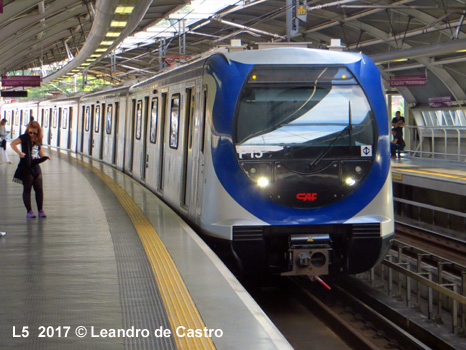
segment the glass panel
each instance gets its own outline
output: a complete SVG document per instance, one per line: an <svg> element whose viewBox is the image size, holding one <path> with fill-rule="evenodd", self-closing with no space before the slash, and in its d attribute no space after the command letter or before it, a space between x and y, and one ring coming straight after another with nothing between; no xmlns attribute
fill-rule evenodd
<svg viewBox="0 0 466 350"><path fill-rule="evenodd" d="M150 131L150 142L152 143L156 143L157 130L158 110L158 98L154 98L152 101L151 110Z"/></svg>
<svg viewBox="0 0 466 350"><path fill-rule="evenodd" d="M372 145L374 141L373 121L371 108L363 91L358 85L335 85L327 84L307 85L273 84L258 86L250 84L245 89L239 101L237 127L237 143L242 146L257 145L278 146L277 151L282 149L286 146L315 147L330 146L351 146Z"/></svg>
<svg viewBox="0 0 466 350"><path fill-rule="evenodd" d="M24 126L27 126L30 120L28 119L30 119L29 114L30 116L29 110L24 110L23 113L23 120L24 118L23 122Z"/></svg>
<svg viewBox="0 0 466 350"><path fill-rule="evenodd" d="M456 116L455 125L460 126L466 126L466 118L464 112L464 110L457 110L456 112Z"/></svg>
<svg viewBox="0 0 466 350"><path fill-rule="evenodd" d="M445 122L444 116L442 111L434 111L437 122L437 125L442 126L446 125L446 120Z"/></svg>
<svg viewBox="0 0 466 350"><path fill-rule="evenodd" d="M140 140L142 135L142 102L141 100L137 102L136 113L136 139Z"/></svg>
<svg viewBox="0 0 466 350"><path fill-rule="evenodd" d="M68 108L64 108L62 112L62 128L65 129L68 127L69 111L69 109Z"/></svg>
<svg viewBox="0 0 466 350"><path fill-rule="evenodd" d="M106 128L106 132L107 134L111 134L112 132L113 114L113 105L108 105L107 108L107 113Z"/></svg>
<svg viewBox="0 0 466 350"><path fill-rule="evenodd" d="M437 125L437 120L436 116L434 112L428 111L427 114L426 119L430 120L430 122L426 125L432 126ZM428 119L427 117L428 115Z"/></svg>
<svg viewBox="0 0 466 350"><path fill-rule="evenodd" d="M99 133L100 129L100 123L101 113L101 109L100 105L97 105L95 108L95 127L94 129L95 133Z"/></svg>
<svg viewBox="0 0 466 350"><path fill-rule="evenodd" d="M88 106L86 107L85 118L85 131L87 131L87 133L90 129L90 106Z"/></svg>
<svg viewBox="0 0 466 350"><path fill-rule="evenodd" d="M55 107L52 111L52 127L54 128L58 128L58 111Z"/></svg>
<svg viewBox="0 0 466 350"><path fill-rule="evenodd" d="M450 115L449 111L441 111L445 125L449 126L453 125L453 122Z"/></svg>
<svg viewBox="0 0 466 350"><path fill-rule="evenodd" d="M170 147L173 148L178 148L179 123L180 109L180 94L177 94L172 96L171 102L170 125Z"/></svg>

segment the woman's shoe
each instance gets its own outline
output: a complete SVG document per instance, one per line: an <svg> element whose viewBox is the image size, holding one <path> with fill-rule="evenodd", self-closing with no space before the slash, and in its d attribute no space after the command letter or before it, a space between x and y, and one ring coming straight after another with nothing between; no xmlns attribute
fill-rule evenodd
<svg viewBox="0 0 466 350"><path fill-rule="evenodd" d="M27 213L27 218L36 218L36 215L32 212L34 211L30 211L28 212Z"/></svg>
<svg viewBox="0 0 466 350"><path fill-rule="evenodd" d="M44 211L42 210L40 210L38 214L40 218L46 218L46 215Z"/></svg>

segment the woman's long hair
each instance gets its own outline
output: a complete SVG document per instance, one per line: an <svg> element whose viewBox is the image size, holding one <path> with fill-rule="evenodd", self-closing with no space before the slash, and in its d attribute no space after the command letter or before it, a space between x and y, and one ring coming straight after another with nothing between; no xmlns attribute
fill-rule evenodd
<svg viewBox="0 0 466 350"><path fill-rule="evenodd" d="M27 126L26 133L27 135L31 128L37 130L37 134L33 143L36 145L41 145L42 143L43 136L41 127L39 123L35 121L31 121Z"/></svg>

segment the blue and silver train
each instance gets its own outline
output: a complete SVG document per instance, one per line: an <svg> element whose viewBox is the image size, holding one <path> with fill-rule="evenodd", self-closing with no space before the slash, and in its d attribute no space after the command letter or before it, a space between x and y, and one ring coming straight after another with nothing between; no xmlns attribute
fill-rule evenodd
<svg viewBox="0 0 466 350"><path fill-rule="evenodd" d="M382 259L389 248L394 229L389 147L389 124L379 71L369 58L361 54L299 48L275 48L232 52L216 52L133 85L76 97L65 97L44 101L4 104L1 111L14 135L19 135L23 115L34 116L46 130L44 142L54 148L67 149L105 162L127 173L158 195L204 235L217 242L225 242L244 272L316 276L360 273L369 269Z"/></svg>

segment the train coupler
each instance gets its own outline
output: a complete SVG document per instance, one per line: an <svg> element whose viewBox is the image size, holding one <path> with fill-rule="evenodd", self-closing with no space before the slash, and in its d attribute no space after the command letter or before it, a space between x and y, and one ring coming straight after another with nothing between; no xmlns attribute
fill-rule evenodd
<svg viewBox="0 0 466 350"><path fill-rule="evenodd" d="M289 236L289 248L287 253L288 271L281 273L281 275L286 276L302 275L313 276L327 275L329 272L330 259L332 249L330 236L327 234L297 234Z"/></svg>

